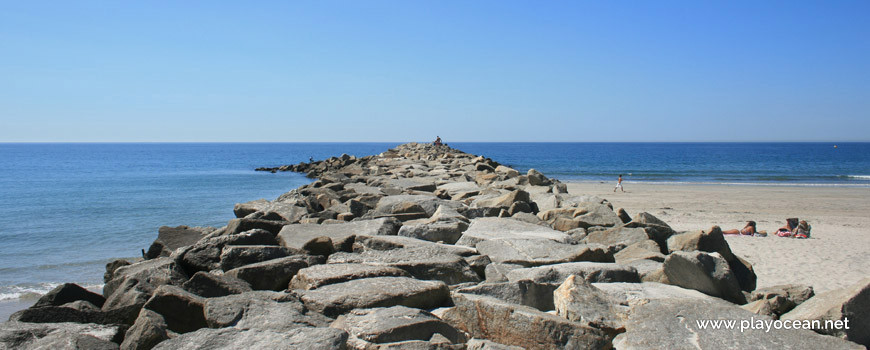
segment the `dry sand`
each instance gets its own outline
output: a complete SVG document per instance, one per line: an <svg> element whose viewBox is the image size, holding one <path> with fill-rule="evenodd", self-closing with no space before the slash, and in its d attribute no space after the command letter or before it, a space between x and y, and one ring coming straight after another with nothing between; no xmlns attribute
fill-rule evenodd
<svg viewBox="0 0 870 350"><path fill-rule="evenodd" d="M715 224L725 229L742 228L748 220L756 220L758 229L772 232L785 225L785 218L796 217L805 220L812 226L811 239L795 239L770 236L765 238L758 237L726 236L732 251L751 262L758 277L758 288L789 283L810 284L819 292L844 287L870 276L870 188L778 186L740 185L684 185L624 183L626 192L613 192L613 183L568 183L569 193L595 195L609 200L615 208L622 207L631 215L641 212L648 212L665 221L678 231L708 229Z"/></svg>

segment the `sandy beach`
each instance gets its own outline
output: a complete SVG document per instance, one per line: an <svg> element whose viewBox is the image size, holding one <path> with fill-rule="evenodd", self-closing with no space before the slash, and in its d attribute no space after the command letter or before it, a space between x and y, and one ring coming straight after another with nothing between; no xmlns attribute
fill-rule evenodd
<svg viewBox="0 0 870 350"><path fill-rule="evenodd" d="M625 192L613 192L613 183L596 183L568 183L569 193L596 195L608 199L615 208L622 207L631 215L646 211L658 217L679 231L707 229L716 224L725 229L742 228L748 220L757 221L758 229L771 232L784 225L786 218L795 217L808 221L812 228L812 238L806 240L775 237L752 237L730 236L726 237L733 252L747 259L754 265L759 287L791 283L810 284L819 292L844 287L870 275L870 188L737 185L685 185L624 183Z"/></svg>

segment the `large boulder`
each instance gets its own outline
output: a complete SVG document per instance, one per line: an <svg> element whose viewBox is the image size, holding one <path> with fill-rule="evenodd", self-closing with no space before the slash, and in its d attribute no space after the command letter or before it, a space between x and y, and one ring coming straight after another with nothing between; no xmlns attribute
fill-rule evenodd
<svg viewBox="0 0 870 350"><path fill-rule="evenodd" d="M514 190L514 191L495 197L476 200L473 202L473 206L478 207L482 207L509 208L513 204L517 202L530 202L530 197L528 192L521 190Z"/></svg>
<svg viewBox="0 0 870 350"><path fill-rule="evenodd" d="M368 250L389 250L401 248L423 248L431 250L435 250L460 256L466 257L478 254L478 251L474 248L449 244L444 244L403 236L356 236L354 247L354 252L360 252Z"/></svg>
<svg viewBox="0 0 870 350"><path fill-rule="evenodd" d="M861 349L859 345L832 337L819 335L807 330L790 329L767 327L773 320L747 311L731 304L706 300L674 298L652 300L634 305L625 324L625 332L613 338L613 347L619 349L716 349L724 347L738 349ZM719 327L714 326L713 322L718 323Z"/></svg>
<svg viewBox="0 0 870 350"><path fill-rule="evenodd" d="M618 334L620 329L623 328L622 322L617 313L616 307L617 303L610 295L602 291L585 280L574 275L570 275L554 292L554 305L557 314L571 321L579 322L585 325L603 330L613 335Z"/></svg>
<svg viewBox="0 0 870 350"><path fill-rule="evenodd" d="M651 240L644 228L636 228L619 227L611 229L598 231L589 232L583 242L591 243L595 243L609 246L621 244L628 246L638 243Z"/></svg>
<svg viewBox="0 0 870 350"><path fill-rule="evenodd" d="M470 226L456 243L457 245L474 246L481 241L493 239L514 238L542 238L564 243L567 242L568 237L565 233L542 226L521 221L510 218L503 218L485 217L473 219Z"/></svg>
<svg viewBox="0 0 870 350"><path fill-rule="evenodd" d="M664 272L671 284L686 288L697 290L709 295L721 298L739 304L746 304L746 299L740 288L739 284L724 258L718 253L706 253L698 251L692 252L677 251L669 255L664 263Z"/></svg>
<svg viewBox="0 0 870 350"><path fill-rule="evenodd" d="M170 338L170 333L174 336L173 332L169 330L165 320L162 315L147 309L140 310L140 312L133 326L128 329L126 333L123 341L120 345L120 350L150 350L159 343Z"/></svg>
<svg viewBox="0 0 870 350"><path fill-rule="evenodd" d="M34 350L42 349L63 350L76 350L83 349L104 350L119 349L117 344L123 336L119 326L70 323L31 323L10 321L0 323L0 349L11 349Z"/></svg>
<svg viewBox="0 0 870 350"><path fill-rule="evenodd" d="M687 252L696 251L700 251L712 253L719 253L728 263L729 267L735 275L740 285L742 290L749 292L755 289L757 278L750 263L739 257L733 254L721 230L717 225L709 230L688 232L674 235L667 239L666 246L671 252L678 251L683 251Z"/></svg>
<svg viewBox="0 0 870 350"><path fill-rule="evenodd" d="M278 234L277 239L282 246L301 250L311 240L321 237L329 237L336 246L336 250L344 250L349 246L346 242L353 243L353 238L358 235L394 235L398 232L400 225L394 218L381 218L380 219L362 220L345 223L324 225L318 224L296 224L284 226Z"/></svg>
<svg viewBox="0 0 870 350"><path fill-rule="evenodd" d="M812 324L814 330L822 334L828 334L855 342L870 347L870 278L866 278L851 286L823 293L810 298L782 316L782 320L820 320L819 328ZM845 323L848 319L848 329Z"/></svg>
<svg viewBox="0 0 870 350"><path fill-rule="evenodd" d="M235 245L224 247L220 256L220 266L223 271L228 271L232 269L251 264L263 262L269 260L286 257L292 255L301 253L300 250L280 246L258 245Z"/></svg>
<svg viewBox="0 0 870 350"><path fill-rule="evenodd" d="M329 325L332 320L318 313L307 310L303 304L293 295L278 292L260 291L255 291L230 296L206 299L204 309L204 316L209 327L214 328L234 327L240 329L266 329L280 332L303 327L324 327Z"/></svg>
<svg viewBox="0 0 870 350"><path fill-rule="evenodd" d="M153 350L200 349L218 350L253 349L299 349L322 350L345 350L348 337L347 333L339 329L323 327L317 328L299 328L284 332L279 332L271 330L227 328L215 329L203 329L182 335L172 339L159 343Z"/></svg>
<svg viewBox="0 0 870 350"><path fill-rule="evenodd" d="M789 284L787 285L779 285L755 290L751 294L749 301L764 301L759 305L769 308L770 313L774 315L779 316L786 313L815 295L814 290L810 285Z"/></svg>
<svg viewBox="0 0 870 350"><path fill-rule="evenodd" d="M97 307L102 307L105 301L105 297L90 291L74 283L65 283L56 287L41 297L32 307L53 306L59 306L80 300L89 302Z"/></svg>
<svg viewBox="0 0 870 350"><path fill-rule="evenodd" d="M675 232L668 224L649 213L641 212L635 216L633 219L624 226L628 227L644 227L652 239L661 244L665 242L669 237L675 234Z"/></svg>
<svg viewBox="0 0 870 350"><path fill-rule="evenodd" d="M167 323L167 329L177 333L182 333L191 332L207 326L203 314L203 308L204 298L188 292L176 286L165 285L159 287L144 306L144 309L153 311L161 315Z"/></svg>
<svg viewBox="0 0 870 350"><path fill-rule="evenodd" d="M610 337L603 331L544 312L531 307L519 305L488 296L459 293L453 293L454 307L445 311L441 318L449 324L475 338L488 339L502 344L522 347L530 349L610 349Z"/></svg>
<svg viewBox="0 0 870 350"><path fill-rule="evenodd" d="M259 290L282 290L287 288L290 281L297 272L301 269L307 267L313 263L323 262L314 257L306 255L294 255L289 257L280 258L243 266L230 270L225 273L228 276L240 279L249 283L252 289Z"/></svg>
<svg viewBox="0 0 870 350"><path fill-rule="evenodd" d="M440 334L448 339L452 343L462 343L466 340L463 334L437 317L423 310L401 306L395 306L384 308L357 309L337 318L332 327L344 330L350 334L352 342L382 344L415 340L428 341L436 334Z"/></svg>
<svg viewBox="0 0 870 350"><path fill-rule="evenodd" d="M480 278L464 258L441 250L419 247L417 248L402 248L390 250L368 250L358 253L336 253L330 256L327 261L328 264L349 263L396 267L406 271L416 278L426 280L439 280L450 285L467 282L480 282Z"/></svg>
<svg viewBox="0 0 870 350"><path fill-rule="evenodd" d="M381 266L364 264L348 263L337 263L333 264L326 264L316 265L301 269L297 273L290 282L289 289L299 289L306 290L315 289L325 285L339 283L362 278L394 276L395 277L410 277L410 274L399 268L388 266Z"/></svg>
<svg viewBox="0 0 870 350"><path fill-rule="evenodd" d="M441 242L449 244L453 244L461 237L463 232L469 227L468 222L458 221L445 221L408 225L403 225L397 235L435 242Z"/></svg>
<svg viewBox="0 0 870 350"><path fill-rule="evenodd" d="M604 246L596 245L574 245L562 243L547 239L526 239L507 238L482 241L475 246L481 254L488 255L493 262L516 264L526 266L536 266L579 261L613 262L613 258Z"/></svg>
<svg viewBox="0 0 870 350"><path fill-rule="evenodd" d="M610 227L618 226L622 225L622 221L612 208L606 205L592 205L583 203L583 205L574 212L574 220L579 221L579 227L588 228L593 226Z"/></svg>
<svg viewBox="0 0 870 350"><path fill-rule="evenodd" d="M489 282L456 289L456 293L490 296L510 303L528 306L543 311L554 310L553 293L560 285L549 283L540 283L528 280L521 280L513 282L497 282L493 283Z"/></svg>
<svg viewBox="0 0 870 350"><path fill-rule="evenodd" d="M227 275L217 275L202 271L195 273L188 281L183 283L181 287L187 291L202 297L208 298L225 296L233 294L239 294L253 290L249 283L243 280Z"/></svg>
<svg viewBox="0 0 870 350"><path fill-rule="evenodd" d="M400 305L424 309L429 309L442 306L449 300L449 292L446 284L439 281L423 281L405 277L373 277L354 280L322 286L314 290L298 291L306 307L329 316L336 316L356 308L386 307Z"/></svg>
<svg viewBox="0 0 870 350"><path fill-rule="evenodd" d="M159 257L168 257L172 252L181 247L192 245L216 229L209 227L189 227L184 225L175 227L163 226L158 229L158 238L152 244L147 251L145 255L146 259L153 259Z"/></svg>
<svg viewBox="0 0 870 350"><path fill-rule="evenodd" d="M177 266L172 258L158 258L120 267L113 272L113 279L106 283L103 289L106 300L102 307L102 310L116 315L125 319L125 324L133 324L142 306L149 300L156 289L162 285L170 285L181 286L187 279L187 275Z"/></svg>
<svg viewBox="0 0 870 350"><path fill-rule="evenodd" d="M189 274L193 274L199 271L209 271L219 269L220 265L221 255L224 247L236 245L277 245L274 233L259 229L253 229L239 234L225 235L204 239L191 246L179 251L175 256L180 266Z"/></svg>
<svg viewBox="0 0 870 350"><path fill-rule="evenodd" d="M641 281L637 272L633 267L611 263L584 262L574 262L511 270L506 274L509 281L529 280L541 283L547 283L562 284L570 275L575 275L589 282L627 282L636 283Z"/></svg>

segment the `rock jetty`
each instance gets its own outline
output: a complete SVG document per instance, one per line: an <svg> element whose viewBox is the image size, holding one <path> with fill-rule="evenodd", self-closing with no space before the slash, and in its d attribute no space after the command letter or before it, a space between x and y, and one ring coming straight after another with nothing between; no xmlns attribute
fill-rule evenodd
<svg viewBox="0 0 870 350"><path fill-rule="evenodd" d="M316 180L273 199L235 204L235 217L222 228L163 227L140 261L113 261L106 266L104 293L98 295L74 284L64 284L41 298L33 307L16 313L0 326L0 349L356 349L640 349L787 348L862 349L870 343L870 279L845 289L815 296L811 287L794 285L757 289L752 265L732 252L719 229L679 233L650 213L627 213L602 198L567 192L566 185L533 169L523 173L485 157L472 155L444 146L410 143L362 159L346 155L321 161L256 170L301 172ZM851 329L786 329L781 322L799 320L841 322L848 319ZM732 322L732 328L715 329L708 321Z"/></svg>

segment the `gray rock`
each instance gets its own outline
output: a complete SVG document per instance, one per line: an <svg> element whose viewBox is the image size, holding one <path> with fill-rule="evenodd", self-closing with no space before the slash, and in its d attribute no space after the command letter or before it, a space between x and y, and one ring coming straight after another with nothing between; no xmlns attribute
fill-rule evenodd
<svg viewBox="0 0 870 350"><path fill-rule="evenodd" d="M642 282L651 282L668 283L667 277L664 273L663 262L645 259L639 259L637 260L633 260L626 262L619 262L619 264L632 267L636 269L640 277Z"/></svg>
<svg viewBox="0 0 870 350"><path fill-rule="evenodd" d="M148 301L155 290L162 285L171 285L180 286L187 280L187 276L177 267L172 258L157 258L122 267L115 270L112 280L105 284L103 291L106 301L103 305L102 310L116 315L125 319L125 324L133 324L142 306Z"/></svg>
<svg viewBox="0 0 870 350"><path fill-rule="evenodd" d="M11 321L0 323L0 349L11 349L34 350L41 349L64 350L95 349L93 350L117 349L118 345L112 341L119 341L122 335L118 326L99 325L93 324L61 323L41 323L37 324L31 323Z"/></svg>
<svg viewBox="0 0 870 350"><path fill-rule="evenodd" d="M462 193L477 192L481 191L483 189L474 182L451 182L437 186L438 189L443 189L447 191L448 195L452 198Z"/></svg>
<svg viewBox="0 0 870 350"><path fill-rule="evenodd" d="M240 245L278 245L273 234L267 231L258 229L255 229L238 234L226 235L204 239L191 246L177 253L177 259L180 265L189 275L199 271L209 271L219 269L222 251L225 246Z"/></svg>
<svg viewBox="0 0 870 350"><path fill-rule="evenodd" d="M698 251L692 252L683 252L679 251L669 255L664 263L664 272L671 284L686 288L697 290L709 295L722 298L738 304L745 304L746 300L735 277L724 258L717 253L706 253Z"/></svg>
<svg viewBox="0 0 870 350"><path fill-rule="evenodd" d="M184 282L181 287L185 290L196 295L207 298L219 297L247 292L252 290L249 283L240 279L226 275L216 275L201 271L193 275L188 281Z"/></svg>
<svg viewBox="0 0 870 350"><path fill-rule="evenodd" d="M316 265L301 269L297 273L290 282L289 288L306 290L315 289L325 285L344 282L357 279L373 277L396 276L411 277L406 271L395 267L360 264L338 264L328 264Z"/></svg>
<svg viewBox="0 0 870 350"><path fill-rule="evenodd" d="M356 308L386 307L400 305L424 309L430 309L444 305L448 300L449 291L445 283L438 281L423 281L405 277L374 277L354 280L346 282L327 285L314 290L300 291L301 299L307 308L324 314L328 316L335 316Z"/></svg>
<svg viewBox="0 0 870 350"><path fill-rule="evenodd" d="M283 226L289 224L290 222L257 219L237 218L229 221L224 231L224 235L234 235L253 230L263 230L271 233L273 237L280 231Z"/></svg>
<svg viewBox="0 0 870 350"><path fill-rule="evenodd" d="M450 221L429 223L409 225L403 225L400 229L397 235L435 242L441 242L449 244L455 243L462 235L462 234L469 226L466 222L458 221Z"/></svg>
<svg viewBox="0 0 870 350"><path fill-rule="evenodd" d="M181 247L192 245L216 229L210 227L206 228L197 227L179 226L175 227L163 226L158 229L158 238L152 244L145 255L147 259L153 259L159 257L167 257L175 250Z"/></svg>
<svg viewBox="0 0 870 350"><path fill-rule="evenodd" d="M675 232L668 224L649 213L641 212L635 216L632 220L625 225L627 227L639 227L646 228L647 233L651 236L651 238L661 244L665 242L669 237L675 234Z"/></svg>
<svg viewBox="0 0 870 350"><path fill-rule="evenodd" d="M358 236L355 241L354 248L354 252L360 252L368 250L390 250L400 248L423 248L430 249L465 257L477 255L478 251L474 248L447 244L443 244L402 236Z"/></svg>
<svg viewBox="0 0 870 350"><path fill-rule="evenodd" d="M536 266L580 261L613 262L613 256L607 254L606 247L598 245L573 245L561 243L547 239L515 239L507 238L489 240L478 242L476 247L481 254L488 255L493 262L515 264L526 266Z"/></svg>
<svg viewBox="0 0 870 350"><path fill-rule="evenodd" d="M528 306L543 311L554 310L554 292L559 286L558 284L546 283L539 283L528 280L522 280L513 282L482 283L474 286L455 289L455 293L460 293L489 296L511 303L521 305Z"/></svg>
<svg viewBox="0 0 870 350"><path fill-rule="evenodd" d="M492 283L501 282L508 282L507 274L513 270L525 268L525 266L514 264L491 263L485 267L485 276L486 282Z"/></svg>
<svg viewBox="0 0 870 350"><path fill-rule="evenodd" d="M305 207L295 205L295 203L290 203L277 201L274 202L268 207L262 210L263 212L261 219L286 223L295 223L302 219L308 212Z"/></svg>
<svg viewBox="0 0 870 350"><path fill-rule="evenodd" d="M271 204L271 202L265 199L260 199L252 201L243 203L236 203L233 210L234 214L237 218L243 218L249 215L259 211L263 211L267 209Z"/></svg>
<svg viewBox="0 0 870 350"><path fill-rule="evenodd" d="M207 326L203 314L203 307L204 299L175 286L163 285L156 290L153 295L144 306L144 309L153 311L161 315L165 321L168 329L174 332L181 333L191 332Z"/></svg>
<svg viewBox="0 0 870 350"><path fill-rule="evenodd" d="M86 301L98 307L102 307L105 301L103 296L90 291L74 283L65 283L56 287L41 297L32 307L53 306L59 306L79 300Z"/></svg>
<svg viewBox="0 0 870 350"><path fill-rule="evenodd" d="M352 245L354 236L361 235L366 235L370 236L379 235L394 235L398 232L400 225L394 218L381 218L370 220L362 220L345 223L325 225L313 224L298 224L288 225L283 228L278 235L277 239L282 246L301 250L306 244L313 239L320 237L329 237L337 247L336 251L345 246L342 242L349 241Z"/></svg>
<svg viewBox="0 0 870 350"><path fill-rule="evenodd" d="M618 227L616 228L600 231L589 232L584 241L588 243L595 243L609 246L612 245L623 244L627 246L646 241L649 241L650 239L644 228L634 228Z"/></svg>
<svg viewBox="0 0 870 350"><path fill-rule="evenodd" d="M627 282L636 283L641 281L637 272L633 267L612 263L584 262L575 262L573 263L567 263L541 266L537 267L512 270L507 275L508 280L512 281L529 280L541 283L548 283L561 284L571 275L576 275L584 279L589 282Z"/></svg>
<svg viewBox="0 0 870 350"><path fill-rule="evenodd" d="M622 222L618 215L609 207L605 205L584 205L574 213L574 219L579 222L579 227L588 228L593 226L612 227L622 225Z"/></svg>
<svg viewBox="0 0 870 350"><path fill-rule="evenodd" d="M307 310L304 306L295 296L278 292L257 291L205 300L204 316L209 327L214 328L234 327L240 329L254 329L269 330L281 332L303 327L326 327L333 321L320 314Z"/></svg>
<svg viewBox="0 0 870 350"><path fill-rule="evenodd" d="M444 312L442 319L456 328L468 333L471 337L486 339L507 345L516 346L532 349L603 349L610 348L610 339L604 332L561 317L540 311L531 307L506 302L492 297L459 293L453 293L454 307Z"/></svg>
<svg viewBox="0 0 870 350"><path fill-rule="evenodd" d="M870 346L870 311L870 278L865 278L852 286L823 293L810 298L782 316L782 320L821 320L822 327L814 330L819 333L836 336L866 346ZM849 319L849 329L837 329L833 327L824 328L825 321L844 321Z"/></svg>
<svg viewBox="0 0 870 350"><path fill-rule="evenodd" d="M330 256L327 261L328 264L345 263L350 263L397 267L406 271L416 278L426 280L438 280L451 285L466 282L479 282L480 278L477 274L462 257L439 250L421 247L419 248L402 248L385 251L369 250L358 253L337 253Z"/></svg>
<svg viewBox="0 0 870 350"><path fill-rule="evenodd" d="M384 215L394 214L402 207L406 207L409 205L416 205L423 209L426 217L432 217L439 206L444 205L455 209L463 205L459 202L443 200L431 195L394 195L383 197L379 200L373 212L377 214ZM361 233L371 235L370 233Z"/></svg>
<svg viewBox="0 0 870 350"><path fill-rule="evenodd" d="M195 332L185 334L158 344L154 349L159 350L191 349L208 350L215 350L224 349L228 350L245 349L299 349L322 350L345 350L348 337L347 333L339 329L319 327L320 328L299 328L284 332L278 332L270 330L226 328L218 329L202 329Z"/></svg>
<svg viewBox="0 0 870 350"><path fill-rule="evenodd" d="M489 207L508 208L516 202L529 202L530 200L529 193L522 190L516 190L497 197L475 200L472 206L479 207Z"/></svg>
<svg viewBox="0 0 870 350"><path fill-rule="evenodd" d="M755 290L751 295L750 301L766 300L765 305L769 306L771 312L775 315L781 315L786 313L791 310L796 306L802 303L815 295L812 287L807 285L791 284L787 285L781 285Z"/></svg>
<svg viewBox="0 0 870 350"><path fill-rule="evenodd" d="M806 330L782 329L772 328L768 331L765 327L741 330L741 324L749 325L763 323L765 318L732 305L714 301L691 299L659 299L635 305L626 323L625 332L614 338L613 343L614 347L620 349L715 349L725 346L736 349L860 349L860 346L832 337L822 336ZM715 329L709 325L705 328L698 326L704 320L731 320L736 323L733 329Z"/></svg>
<svg viewBox="0 0 870 350"><path fill-rule="evenodd" d="M233 245L224 247L220 256L220 268L224 271L228 271L232 269L255 263L259 263L269 260L286 257L295 254L301 254L300 250L280 246L258 245Z"/></svg>
<svg viewBox="0 0 870 350"><path fill-rule="evenodd" d="M616 300L606 293L576 275L571 275L554 291L554 305L557 314L571 321L579 322L585 325L603 330L614 335L624 326L622 320L618 317L616 307Z"/></svg>
<svg viewBox="0 0 870 350"><path fill-rule="evenodd" d="M170 332L164 318L160 314L144 308L140 313L132 327L127 330L124 340L120 345L120 350L150 350L159 343L170 338Z"/></svg>
<svg viewBox="0 0 870 350"><path fill-rule="evenodd" d="M417 340L427 341L437 334L441 334L451 343L462 343L466 340L463 334L430 313L419 309L402 306L395 306L386 308L356 309L340 317L332 324L333 328L342 329L349 333L352 338L356 338L365 342L381 344Z"/></svg>
<svg viewBox="0 0 870 350"><path fill-rule="evenodd" d="M750 263L733 254L719 227L715 225L710 231L699 231L689 232L671 236L666 242L667 246L670 251L694 251L715 252L720 254L727 262L738 281L742 290L749 292L755 289L757 278Z"/></svg>
<svg viewBox="0 0 870 350"><path fill-rule="evenodd" d="M455 244L457 245L474 246L481 241L493 239L516 238L543 238L563 243L567 241L568 236L562 232L510 218L496 218L486 217L473 219L469 228L464 232L462 236Z"/></svg>
<svg viewBox="0 0 870 350"><path fill-rule="evenodd" d="M317 260L311 261L314 257L306 255L294 255L286 257L270 260L259 263L247 265L227 271L225 275L246 281L250 284L252 289L259 290L282 290L287 288L290 281L299 270L307 267Z"/></svg>
<svg viewBox="0 0 870 350"><path fill-rule="evenodd" d="M614 260L618 263L627 263L636 260L643 260L643 259L663 262L666 257L660 251L659 245L655 241L649 240L646 240L634 243L614 254Z"/></svg>
<svg viewBox="0 0 870 350"><path fill-rule="evenodd" d="M534 169L529 169L527 173L528 183L533 186L547 186L553 183L552 181L538 171Z"/></svg>
<svg viewBox="0 0 870 350"><path fill-rule="evenodd" d="M653 300L660 300L664 299L675 300L701 300L731 306L732 304L720 299L712 297L695 290L682 288L677 286L659 283L649 282L641 283L592 283L593 286L606 293L619 305L623 305L632 306L645 304Z"/></svg>

